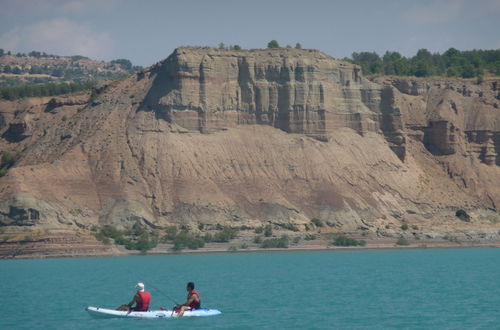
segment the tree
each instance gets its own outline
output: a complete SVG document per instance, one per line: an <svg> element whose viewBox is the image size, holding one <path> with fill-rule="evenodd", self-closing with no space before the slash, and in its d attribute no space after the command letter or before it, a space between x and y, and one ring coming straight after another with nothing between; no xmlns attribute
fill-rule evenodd
<svg viewBox="0 0 500 330"><path fill-rule="evenodd" d="M218 49L223 50L225 49L225 45L223 42L219 43L218 48Z"/></svg>
<svg viewBox="0 0 500 330"><path fill-rule="evenodd" d="M52 70L51 75L57 77L62 77L64 74L64 70L61 68L54 68L56 69Z"/></svg>
<svg viewBox="0 0 500 330"><path fill-rule="evenodd" d="M278 42L276 40L272 40L268 43L267 48L278 48L280 47Z"/></svg>
<svg viewBox="0 0 500 330"><path fill-rule="evenodd" d="M238 45L233 45L235 46L231 46L232 51L233 50L238 50L236 51L241 50L241 47Z"/></svg>
<svg viewBox="0 0 500 330"><path fill-rule="evenodd" d="M382 61L378 54L374 52L359 52L361 53L353 52L352 57L354 63L361 65L363 73L370 74L381 73L382 69Z"/></svg>
<svg viewBox="0 0 500 330"><path fill-rule="evenodd" d="M118 64L125 70L129 71L131 70L133 65L132 64L130 60L126 59L116 59L111 61L111 64Z"/></svg>
<svg viewBox="0 0 500 330"><path fill-rule="evenodd" d="M421 60L417 62L414 71L414 75L417 77L425 77L431 75L431 71L429 66L427 62L422 60Z"/></svg>
<svg viewBox="0 0 500 330"><path fill-rule="evenodd" d="M295 48L298 49L302 49L302 45L300 43L296 43Z"/></svg>
<svg viewBox="0 0 500 330"><path fill-rule="evenodd" d="M428 50L424 48L425 49L420 49L417 51L416 58L422 60L430 61L432 56L432 55Z"/></svg>
<svg viewBox="0 0 500 330"><path fill-rule="evenodd" d="M477 75L473 65L470 63L466 63L462 68L462 77L465 78L471 78Z"/></svg>
<svg viewBox="0 0 500 330"><path fill-rule="evenodd" d="M394 62L402 58L402 55L398 52L396 52L386 51L382 58L383 62Z"/></svg>
<svg viewBox="0 0 500 330"><path fill-rule="evenodd" d="M0 50L0 57L4 55L4 51L1 47Z"/></svg>
<svg viewBox="0 0 500 330"><path fill-rule="evenodd" d="M495 75L500 75L500 60L499 60L494 63L493 70L492 70Z"/></svg>
<svg viewBox="0 0 500 330"><path fill-rule="evenodd" d="M37 51L32 51L28 53L28 56L34 57L38 58L41 57L41 53Z"/></svg>

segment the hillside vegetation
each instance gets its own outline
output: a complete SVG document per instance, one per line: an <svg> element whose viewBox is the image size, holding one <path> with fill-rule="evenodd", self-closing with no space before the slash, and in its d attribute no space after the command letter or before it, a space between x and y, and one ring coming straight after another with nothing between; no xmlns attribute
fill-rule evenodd
<svg viewBox="0 0 500 330"><path fill-rule="evenodd" d="M117 79L137 71L142 67L134 66L128 59L118 59L107 62L93 60L83 56L59 56L37 51L32 51L27 54L21 53L13 54L0 49L0 98L11 100L27 97L51 96L71 93L89 89L94 86L96 81L107 79Z"/></svg>
<svg viewBox="0 0 500 330"><path fill-rule="evenodd" d="M381 57L376 52L354 52L351 58L345 60L361 65L364 75L385 75L414 76L418 77L439 76L470 78L476 77L481 78L485 75L500 76L500 49L494 50L482 50L460 51L454 48L451 48L442 54L438 53L432 53L426 49L420 49L414 57L404 57L400 53L388 51Z"/></svg>

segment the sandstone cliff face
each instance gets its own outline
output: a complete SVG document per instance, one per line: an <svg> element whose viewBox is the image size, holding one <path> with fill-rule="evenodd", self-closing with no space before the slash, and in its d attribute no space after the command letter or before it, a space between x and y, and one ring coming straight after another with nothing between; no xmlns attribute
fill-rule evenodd
<svg viewBox="0 0 500 330"><path fill-rule="evenodd" d="M361 133L365 131L377 131L377 116L379 108L380 87L361 77L359 67L346 63L335 61L321 52L285 49L277 49L229 52L208 48L194 49L185 48L177 50L165 61L153 69L155 80L142 105L142 109L155 111L158 116L189 130L207 132L242 124L262 124L269 125L290 133L301 133L326 139L328 133L339 127L350 127Z"/></svg>
<svg viewBox="0 0 500 330"><path fill-rule="evenodd" d="M48 229L88 228L105 224L129 225L138 221L154 228L163 228L172 224L183 224L195 230L201 224L208 229L223 225L252 228L265 223L283 224L292 223L305 231L313 217L320 219L333 231L366 231L380 236L394 235L402 223L416 224L423 231L482 231L498 235L500 192L500 116L497 81L488 81L480 84L462 81L407 79L385 77L369 81L362 77L358 66L337 61L318 51L286 49L242 51L224 51L207 48L180 48L164 61L131 77L99 87L97 99L91 100L85 95L0 103L3 121L1 150L25 149L20 160L0 181L0 223L4 226L27 226ZM473 223L463 223L455 217L455 210L465 208L472 216Z"/></svg>

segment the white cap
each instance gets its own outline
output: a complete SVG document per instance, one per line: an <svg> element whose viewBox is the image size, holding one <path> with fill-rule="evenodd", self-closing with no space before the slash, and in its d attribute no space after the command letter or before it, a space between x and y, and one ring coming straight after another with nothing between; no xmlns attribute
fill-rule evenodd
<svg viewBox="0 0 500 330"><path fill-rule="evenodd" d="M143 283L137 283L135 287L135 289L138 291L142 291L140 292L144 291L145 287Z"/></svg>

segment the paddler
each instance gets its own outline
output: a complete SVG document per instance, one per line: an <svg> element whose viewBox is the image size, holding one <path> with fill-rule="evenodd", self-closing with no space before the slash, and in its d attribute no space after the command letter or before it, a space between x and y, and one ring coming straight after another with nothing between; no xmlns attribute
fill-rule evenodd
<svg viewBox="0 0 500 330"><path fill-rule="evenodd" d="M127 305L123 305L118 308L118 310L126 310L130 312L133 311L148 311L150 306L151 298L151 294L145 291L145 287L143 283L137 283L135 287L136 293L131 301ZM134 308L132 306L135 304Z"/></svg>
<svg viewBox="0 0 500 330"><path fill-rule="evenodd" d="M187 300L184 304L175 306L175 310L178 311L178 317L182 317L185 311L189 310L193 310L200 309L201 307L201 300L199 294L195 289L195 284L192 282L188 282L186 288L188 292L187 299Z"/></svg>

